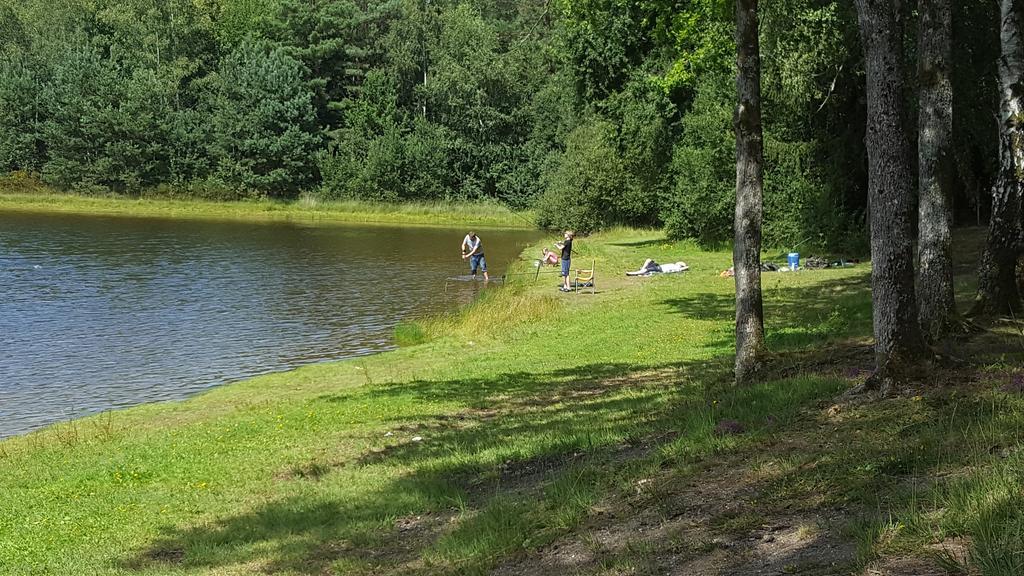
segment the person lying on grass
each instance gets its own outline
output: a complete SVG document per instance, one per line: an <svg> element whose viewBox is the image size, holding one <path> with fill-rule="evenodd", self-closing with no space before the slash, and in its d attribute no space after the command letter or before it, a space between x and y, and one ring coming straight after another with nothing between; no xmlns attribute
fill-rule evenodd
<svg viewBox="0 0 1024 576"><path fill-rule="evenodd" d="M638 270L626 272L626 276L645 276L657 273L675 273L688 270L688 265L682 261L674 263L658 265L653 259L647 259Z"/></svg>

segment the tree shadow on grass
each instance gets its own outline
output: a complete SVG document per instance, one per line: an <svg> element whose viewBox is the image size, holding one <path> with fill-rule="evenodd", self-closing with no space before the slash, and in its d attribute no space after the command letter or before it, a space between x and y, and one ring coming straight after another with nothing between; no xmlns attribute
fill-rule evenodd
<svg viewBox="0 0 1024 576"><path fill-rule="evenodd" d="M643 460L652 461L671 475L680 462L700 460L703 453L675 447L710 433L716 418L734 417L746 425L748 437L745 446L764 445L750 454L747 466L767 456L790 462L783 472L762 474L749 488L763 514L811 513L819 508L879 509L911 479L925 476L950 461L948 442L992 405L984 402L896 399L849 415L822 410L820 402L836 392L837 381L807 379L774 383L747 389L678 385L682 376L722 378L727 358L712 369L702 362L681 362L666 369L606 364L534 374L512 373L493 378L414 382L371 388L351 397L353 404L413 397L453 396L467 400L467 409L455 415L425 412L385 421L385 430L410 422L416 426L386 441L379 452L373 450L333 467L318 481L291 478L309 489L209 523L170 528L124 567L141 572L162 567L213 569L249 564L266 573L323 574L333 570L371 573L468 572L487 570L495 560L525 551L525 541L542 534L541 545L565 532L547 524L562 504L552 499L552 486L586 470L600 470L603 476L626 478L642 472L630 467ZM775 555L784 565L815 561L816 544L811 541ZM362 473L383 470L372 488L351 494L337 488ZM469 545L466 563L443 564L453 539ZM690 505L692 493L659 495L661 508ZM607 484L572 510L584 515L592 499L612 496L618 488ZM670 550L679 543L647 536L647 545ZM345 405L345 397L324 396L316 402ZM997 435L1012 435L1015 424L1007 419ZM426 565L424 555L442 564ZM723 515L722 525L736 524ZM490 395L476 397L484 387ZM413 432L424 440L411 441ZM976 434L992 435L992 428Z"/></svg>
<svg viewBox="0 0 1024 576"><path fill-rule="evenodd" d="M310 485L309 493L263 504L243 513L202 524L167 528L161 537L126 563L125 568L139 572L166 566L210 569L255 562L261 571L320 575L339 562L360 566L384 565L401 571L451 527L446 520L470 505L473 510L488 509L515 494L541 491L568 468L605 459L621 459L636 439L671 425L670 408L689 399L702 403L703 391L697 387L679 388L672 374L691 369L695 378L710 378L713 370L703 363L641 370L630 364L600 364L538 373L512 372L491 377L451 380L422 380L363 388L351 394L325 395L311 402L314 410L350 410L366 403L457 401L466 408L456 414L425 411L381 420L381 431L394 430L393 437L379 437L378 446L354 459L307 466L319 472L306 478L300 475L277 480ZM374 477L373 488L348 494L337 484L364 474ZM413 515L418 517L416 529L404 529L400 524ZM413 442L413 433L424 439Z"/></svg>
<svg viewBox="0 0 1024 576"><path fill-rule="evenodd" d="M422 498L444 487L432 486L441 478L397 477L383 486L355 498L330 495L322 492L290 497L260 505L247 512L196 525L164 528L162 535L122 566L128 570L145 572L162 567L215 569L249 564L253 573L287 573L317 575L328 573L333 564L346 558L361 563L399 565L413 560L419 551L417 545L433 539L437 531L445 527L441 520L450 516L437 514L438 510L421 509ZM420 524L415 532L407 530L388 530L387 522L414 512L433 513L431 520ZM375 541L373 535L380 528L386 537L400 531L402 539L386 543Z"/></svg>
<svg viewBox="0 0 1024 576"><path fill-rule="evenodd" d="M671 426L669 407L697 400L704 401L706 387L727 380L728 365L716 362L681 362L668 365L650 367L624 363L598 364L538 373L514 372L481 379L423 380L381 386L359 393L360 401L373 403L412 399L426 404L439 399L456 402L465 408L454 413L426 412L382 420L385 425L397 426L410 421L417 423L406 431L422 436L427 441L389 446L386 455L368 454L362 459L368 463L383 459L393 462L408 463L451 454L451 445L470 454L487 452L508 445L512 439L539 438L529 449L538 457L597 448L642 434L654 426ZM473 476L498 463L486 460L481 463L464 463L465 469L448 468L449 472L461 477ZM349 396L328 396L320 398L325 403L342 403L349 401Z"/></svg>
<svg viewBox="0 0 1024 576"><path fill-rule="evenodd" d="M537 372L515 371L479 378L423 380L365 387L314 399L309 407L317 412L355 410L358 405L422 405L425 409L377 419L382 432L367 452L346 461L309 462L305 468L317 474L295 474L277 481L309 484L310 490L207 523L167 528L164 534L125 565L134 571L169 565L191 568L217 568L255 562L261 571L319 575L338 565L370 567L380 565L397 571L409 570L452 529L447 520L464 512L475 518L483 511L506 505L509 498L532 511L521 514L524 519L536 514L547 488L578 467L623 465L659 450L660 445L680 435L710 433L712 396L729 397L720 391L731 378L731 358L721 357L653 366L628 363L603 363ZM771 303L794 330L817 309L840 305L815 296L812 288L798 288ZM711 294L666 301L677 313L714 319L731 312L732 299ZM493 558L520 544L493 541L481 546L480 558ZM374 477L373 488L352 493L338 488L338 483L355 482L366 473ZM463 407L455 412L430 409L438 401ZM535 527L526 523L501 529L531 532ZM461 538L474 539L473 531L463 527ZM413 517L419 517L415 528L402 527ZM747 398L764 406L769 399ZM755 426L766 425L762 414Z"/></svg>
<svg viewBox="0 0 1024 576"><path fill-rule="evenodd" d="M771 351L784 351L820 345L827 342L871 334L870 270L865 270L856 274L822 281L810 286L772 286L775 276L763 275L763 283L766 344ZM663 301L673 312L696 320L732 322L735 315L735 300L730 294L699 293L688 297L668 299ZM730 332L726 338L709 342L706 347L719 349L733 345L733 340ZM820 272L805 272L806 275Z"/></svg>
<svg viewBox="0 0 1024 576"><path fill-rule="evenodd" d="M645 248L658 247L668 245L677 245L679 241L674 241L663 237L654 239L645 240L614 242L608 243L609 246L633 248ZM719 252L729 249L730 245L728 242L718 241L708 241L699 243L701 251L712 252Z"/></svg>
<svg viewBox="0 0 1024 576"><path fill-rule="evenodd" d="M710 444L715 417L733 414L754 431L777 425L822 393L830 394L835 385L803 387L797 395L768 386L736 391L722 385L729 380L729 358L678 363L667 366L638 366L631 364L597 364L538 373L513 372L485 378L416 381L363 388L346 394L326 395L312 402L313 410L347 410L366 404L444 399L466 407L457 413L426 410L381 420L381 431L392 430L365 453L345 461L327 462L316 476L277 479L307 488L288 492L301 492L211 522L171 527L123 566L132 571L146 571L162 567L216 569L245 565L266 573L324 574L334 569L369 573L430 571L423 568L423 557L468 554L457 563L470 572L519 549L538 533L554 538L559 530L548 526L549 518L585 514L587 503L606 494L609 486L580 489L582 496L558 496L559 487L575 474L615 477L614 469L626 470L645 458L656 457L665 445L683 437ZM345 490L345 485L367 477L371 478L367 490ZM452 540L469 543L465 546L439 543Z"/></svg>
<svg viewBox="0 0 1024 576"><path fill-rule="evenodd" d="M636 248L643 248L660 246L672 243L662 237L658 239L642 240L632 241L614 242L607 244L610 246Z"/></svg>
<svg viewBox="0 0 1024 576"><path fill-rule="evenodd" d="M643 479L644 491L607 504L577 531L542 551L525 551L507 561L495 574L549 576L573 573L665 573L733 576L790 573L826 575L860 572L864 559L900 535L889 527L899 525L913 539L926 542L971 532L980 552L995 562L1017 561L1024 515L1016 512L994 516L990 504L1006 494L1019 494L1019 475L1001 485L986 478L985 468L1010 470L1024 462L1023 454L1004 455L1016 439L1024 399L1017 395L1007 405L982 395L963 394L963 389L944 389L927 396L894 398L876 402L833 405L804 401L803 415L728 454L700 462L696 467L671 468ZM893 571L894 576L936 572L933 556L919 550L909 566L927 567L928 571ZM897 555L912 549L904 543L896 545ZM746 400L755 404L768 400L763 396Z"/></svg>

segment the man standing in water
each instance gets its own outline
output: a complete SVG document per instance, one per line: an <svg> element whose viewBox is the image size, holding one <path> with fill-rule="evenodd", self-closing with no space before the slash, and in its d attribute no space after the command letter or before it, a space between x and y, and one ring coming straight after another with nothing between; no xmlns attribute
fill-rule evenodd
<svg viewBox="0 0 1024 576"><path fill-rule="evenodd" d="M574 232L566 230L564 236L564 241L555 245L561 250L561 275L563 278L563 285L559 291L567 292L571 291L569 275L572 250L572 245Z"/></svg>
<svg viewBox="0 0 1024 576"><path fill-rule="evenodd" d="M463 240L461 248L462 252L462 259L470 259L471 275L475 281L478 269L482 271L485 281L489 281L488 273L482 245L480 238L471 230Z"/></svg>

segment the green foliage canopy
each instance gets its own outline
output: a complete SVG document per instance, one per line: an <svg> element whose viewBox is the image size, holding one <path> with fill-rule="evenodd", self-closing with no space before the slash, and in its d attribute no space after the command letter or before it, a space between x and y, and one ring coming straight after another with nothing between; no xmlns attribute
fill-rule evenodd
<svg viewBox="0 0 1024 576"><path fill-rule="evenodd" d="M671 235L716 243L730 238L735 175L732 112L735 98L732 5L724 0L528 0L516 3L477 0L71 0L54 6L43 0L26 0L0 6L0 170L33 173L54 186L86 192L163 193L222 197L294 197L303 191L323 197L400 201L420 199L494 199L516 207L536 207L542 225L594 230L618 224L665 225ZM810 237L834 245L862 238L865 190L863 73L854 10L839 0L781 0L761 6L761 31L766 155L764 231L768 245L792 245ZM994 172L994 64L998 51L995 9L973 1L957 8L955 82L959 219L978 218L986 207L988 186ZM913 58L914 39L908 34L907 57Z"/></svg>

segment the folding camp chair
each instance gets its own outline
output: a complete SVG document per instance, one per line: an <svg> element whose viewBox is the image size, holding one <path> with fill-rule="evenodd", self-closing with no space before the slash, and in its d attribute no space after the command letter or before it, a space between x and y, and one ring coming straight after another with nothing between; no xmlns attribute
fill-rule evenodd
<svg viewBox="0 0 1024 576"><path fill-rule="evenodd" d="M596 294L595 281L596 259L592 261L592 265L590 269L576 269L575 271L573 285L576 293L579 293L581 288L584 289L590 287L592 294Z"/></svg>

